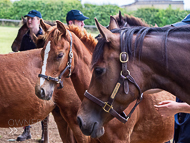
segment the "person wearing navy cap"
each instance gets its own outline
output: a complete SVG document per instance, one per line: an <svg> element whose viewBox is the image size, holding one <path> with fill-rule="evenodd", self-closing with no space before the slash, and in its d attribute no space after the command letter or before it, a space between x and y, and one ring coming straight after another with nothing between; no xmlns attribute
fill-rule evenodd
<svg viewBox="0 0 190 143"><path fill-rule="evenodd" d="M84 16L82 12L78 10L71 10L67 13L66 20L67 24L70 25L74 24L75 25L81 28L85 28L84 27L85 23L84 25L84 20L89 19L88 17Z"/></svg>
<svg viewBox="0 0 190 143"><path fill-rule="evenodd" d="M41 28L40 27L40 20L42 17L40 12L36 10L31 10L28 14L23 17L27 17L27 24L26 22L28 29L29 27L29 31L23 36L21 44L20 51L31 50L31 49L35 49L36 47L35 43L33 41L33 36L31 35L35 34L38 38L38 36L43 34L43 32Z"/></svg>
<svg viewBox="0 0 190 143"><path fill-rule="evenodd" d="M33 41L33 34L35 34L38 38L38 36L43 34L43 32L41 28L40 27L40 20L42 17L40 12L36 10L31 10L28 14L23 17L27 17L27 23L26 23L29 30L28 31L23 37L21 42L21 46L19 51L24 51L29 50L36 49L36 46L34 42ZM24 132L20 135L17 137L16 141L23 141L29 139L31 139L30 126L25 126L24 128ZM42 135L42 140L41 138L42 142L44 140L43 136L43 132ZM42 131L43 129L43 122L41 122L42 126Z"/></svg>
<svg viewBox="0 0 190 143"><path fill-rule="evenodd" d="M190 23L190 14L189 14L181 21L170 25L175 27L184 26L188 26Z"/></svg>

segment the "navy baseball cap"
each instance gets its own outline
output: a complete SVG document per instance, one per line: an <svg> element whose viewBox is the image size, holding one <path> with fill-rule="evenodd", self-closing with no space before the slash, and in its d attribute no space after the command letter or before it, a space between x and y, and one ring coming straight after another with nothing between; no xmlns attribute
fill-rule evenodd
<svg viewBox="0 0 190 143"><path fill-rule="evenodd" d="M178 22L171 25L176 27L180 26L184 26L190 24L190 14L189 14L180 22Z"/></svg>
<svg viewBox="0 0 190 143"><path fill-rule="evenodd" d="M72 20L76 20L83 21L90 18L87 18L89 17L84 16L82 12L78 10L72 10L68 12L66 17L66 21Z"/></svg>
<svg viewBox="0 0 190 143"><path fill-rule="evenodd" d="M27 16L32 17L37 17L42 18L41 13L39 11L35 10L31 10L28 14L23 17L29 17Z"/></svg>

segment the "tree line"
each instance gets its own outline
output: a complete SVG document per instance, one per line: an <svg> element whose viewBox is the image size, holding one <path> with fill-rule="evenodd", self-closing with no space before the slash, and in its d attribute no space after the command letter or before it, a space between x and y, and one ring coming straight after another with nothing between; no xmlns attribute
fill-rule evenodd
<svg viewBox="0 0 190 143"><path fill-rule="evenodd" d="M27 14L30 10L35 9L41 12L42 16L44 20L52 20L50 21L58 20L63 21L61 22L66 23L66 13L72 9L77 9L81 11L85 16L89 17L89 19L85 20L85 24L88 25L95 25L94 18L95 16L101 24L105 26L109 24L110 15L114 15L118 14L119 10L121 11L122 15L125 14L133 15L133 16L141 18L147 23L150 25L154 25L155 23L159 26L161 27L162 26L169 25L176 22L181 21L186 15L190 13L190 11L188 10L181 10L177 9L175 10L170 7L169 6L166 10L153 8L143 8L139 9L136 11L132 11L128 12L127 9L119 7L116 5L100 5L86 4L82 5L80 0L27 0L23 0L11 2L10 0L0 0L0 19L8 19L21 20L21 17Z"/></svg>

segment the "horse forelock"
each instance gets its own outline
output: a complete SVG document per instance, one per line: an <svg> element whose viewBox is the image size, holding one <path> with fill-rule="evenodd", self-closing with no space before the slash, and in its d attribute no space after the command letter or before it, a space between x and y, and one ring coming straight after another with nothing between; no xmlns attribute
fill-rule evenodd
<svg viewBox="0 0 190 143"><path fill-rule="evenodd" d="M98 39L98 42L93 53L91 64L93 69L94 66L98 61L103 60L104 46L106 42L106 39L102 37Z"/></svg>
<svg viewBox="0 0 190 143"><path fill-rule="evenodd" d="M55 44L56 45L57 45L59 41L63 38L64 33L60 32L57 28L56 26L53 26L49 28L47 32L43 35L39 36L38 40L43 39L45 41L53 41L51 42Z"/></svg>

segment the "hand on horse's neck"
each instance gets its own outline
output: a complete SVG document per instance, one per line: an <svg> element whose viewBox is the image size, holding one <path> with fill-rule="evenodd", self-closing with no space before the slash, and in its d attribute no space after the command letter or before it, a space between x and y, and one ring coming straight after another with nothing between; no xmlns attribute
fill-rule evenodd
<svg viewBox="0 0 190 143"><path fill-rule="evenodd" d="M35 27L37 28L30 29L30 36L33 41L33 33L36 35L40 29L38 28L40 27Z"/></svg>

